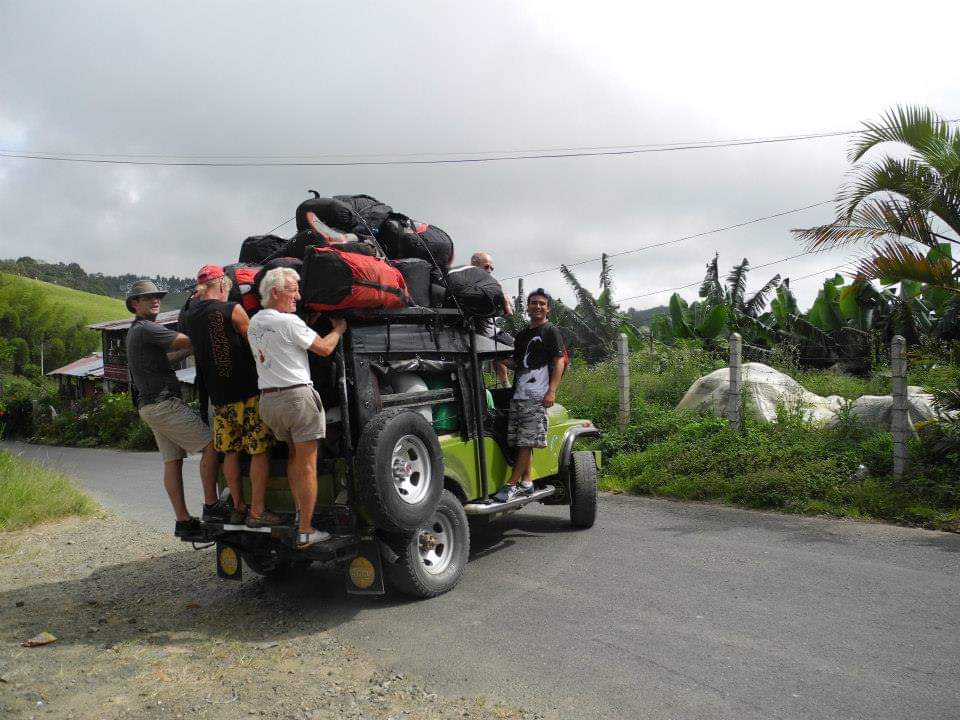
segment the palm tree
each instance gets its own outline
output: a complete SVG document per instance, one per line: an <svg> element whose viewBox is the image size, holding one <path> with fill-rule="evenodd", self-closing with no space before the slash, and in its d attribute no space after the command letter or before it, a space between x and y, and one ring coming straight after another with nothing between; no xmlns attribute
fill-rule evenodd
<svg viewBox="0 0 960 720"><path fill-rule="evenodd" d="M848 156L854 165L848 182L841 187L836 198L836 218L829 224L792 231L813 250L828 249L864 242L868 247L868 254L860 260L856 271L863 279L876 279L887 285L906 279L936 286L955 294L959 288L960 262L952 259L951 246L960 244L960 132L928 108L907 106L891 109L877 122L864 122L865 129L852 144ZM901 144L907 151L905 157L887 157L871 161L863 159L871 150L891 143Z"/></svg>

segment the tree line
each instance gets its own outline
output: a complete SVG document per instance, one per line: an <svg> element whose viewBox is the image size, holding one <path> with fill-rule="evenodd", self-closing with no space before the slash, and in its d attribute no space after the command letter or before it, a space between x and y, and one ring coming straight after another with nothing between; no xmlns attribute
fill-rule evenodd
<svg viewBox="0 0 960 720"><path fill-rule="evenodd" d="M77 263L50 263L27 256L14 259L0 259L0 272L31 278L95 294L121 299L125 297L131 285L142 277L128 273L120 275L107 275L100 273L88 273ZM163 302L163 310L179 308L185 299L179 290L193 284L193 280L189 278L157 275L152 278L158 287L171 293Z"/></svg>
<svg viewBox="0 0 960 720"><path fill-rule="evenodd" d="M13 373L33 378L40 377L41 352L46 370L63 365L88 354L100 346L99 334L86 328L83 320L66 314L46 295L41 287L22 281L9 275L0 275L0 374Z"/></svg>

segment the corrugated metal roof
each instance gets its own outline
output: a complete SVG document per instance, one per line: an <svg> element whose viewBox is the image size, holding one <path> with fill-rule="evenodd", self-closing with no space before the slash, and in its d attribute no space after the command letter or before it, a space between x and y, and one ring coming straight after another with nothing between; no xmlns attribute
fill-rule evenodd
<svg viewBox="0 0 960 720"><path fill-rule="evenodd" d="M102 376L103 372L103 362L102 353L97 352L79 359L67 365L47 373L47 376L60 376L83 377L91 376L96 377Z"/></svg>
<svg viewBox="0 0 960 720"><path fill-rule="evenodd" d="M87 325L88 328L96 330L119 330L128 329L132 324L135 318L131 318ZM156 322L166 325L177 322L179 314L179 310L161 312L157 317Z"/></svg>

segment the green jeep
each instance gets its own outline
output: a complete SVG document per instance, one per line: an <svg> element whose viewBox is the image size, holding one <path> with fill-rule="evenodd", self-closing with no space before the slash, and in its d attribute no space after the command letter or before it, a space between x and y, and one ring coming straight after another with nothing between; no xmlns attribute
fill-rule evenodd
<svg viewBox="0 0 960 720"><path fill-rule="evenodd" d="M386 583L405 594L423 598L436 596L455 587L464 570L470 550L470 525L534 502L569 505L572 527L591 528L596 515L598 452L574 450L577 439L600 437L590 420L572 418L560 404L549 409L548 447L533 451L534 492L503 504L490 499L510 476L512 454L505 441L510 390L486 390L482 370L483 361L511 356L512 349L478 334L458 310L410 309L368 312L349 317L349 328L335 354L327 360L311 356L311 373L326 408L327 437L320 441L317 503L313 525L333 534L330 540L303 550L296 549L296 510L285 478L286 448L282 443L273 449L266 507L290 519L283 527L250 529L242 525L204 523L200 534L182 538L190 542L214 542L217 547L217 571L221 577L240 580L244 563L255 573L271 576L316 562L346 568L347 591L362 594L384 593ZM249 477L244 477L245 493L249 502Z"/></svg>

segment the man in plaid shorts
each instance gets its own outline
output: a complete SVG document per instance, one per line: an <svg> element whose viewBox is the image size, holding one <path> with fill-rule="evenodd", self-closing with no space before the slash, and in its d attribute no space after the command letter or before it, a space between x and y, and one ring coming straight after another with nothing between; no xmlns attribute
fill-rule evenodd
<svg viewBox="0 0 960 720"><path fill-rule="evenodd" d="M547 418L546 410L555 403L556 393L565 367L563 338L558 328L548 321L551 296L541 288L530 293L527 302L527 312L530 319L529 327L517 334L514 349L514 393L511 401L508 428L508 444L516 449L516 460L509 480L493 498L500 502L508 502L518 495L531 493L535 489L530 478L533 448L546 448Z"/></svg>

